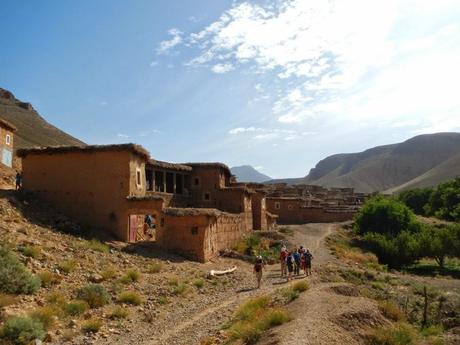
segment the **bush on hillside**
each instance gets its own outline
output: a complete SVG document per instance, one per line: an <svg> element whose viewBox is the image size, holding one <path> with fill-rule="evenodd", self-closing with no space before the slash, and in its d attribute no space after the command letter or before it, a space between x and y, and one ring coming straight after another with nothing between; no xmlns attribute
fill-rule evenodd
<svg viewBox="0 0 460 345"><path fill-rule="evenodd" d="M460 176L455 179L448 181L439 185L431 194L427 204L425 205L424 210L427 215L433 216L442 219L459 222L460 220Z"/></svg>
<svg viewBox="0 0 460 345"><path fill-rule="evenodd" d="M425 211L424 207L428 202L433 192L433 188L415 188L417 189L408 190L401 193L398 197L398 199L411 209L415 213L419 215L425 215Z"/></svg>
<svg viewBox="0 0 460 345"><path fill-rule="evenodd" d="M363 238L367 247L378 256L379 262L387 265L392 268L399 268L403 266L412 264L419 258L420 246L419 235L404 230L395 237L387 236L377 233L367 233Z"/></svg>
<svg viewBox="0 0 460 345"><path fill-rule="evenodd" d="M110 295L102 285L96 284L90 284L80 289L77 294L77 298L84 301L88 303L91 308L97 308L105 305L109 303L111 299Z"/></svg>
<svg viewBox="0 0 460 345"><path fill-rule="evenodd" d="M411 210L402 203L394 199L388 198L381 196L377 196L367 201L355 217L355 229L359 234L363 235L367 233L376 233L392 237L397 236L400 232L405 231L415 232L420 229L420 225L416 220L415 216Z"/></svg>
<svg viewBox="0 0 460 345"><path fill-rule="evenodd" d="M35 276L33 276L19 260L12 251L3 245L0 245L0 292L14 294L21 294L19 293L30 294L34 293L39 289L41 284L40 279Z"/></svg>
<svg viewBox="0 0 460 345"><path fill-rule="evenodd" d="M45 333L43 326L40 322L32 319L28 317L14 317L7 320L0 331L0 339L4 340L6 344L10 343L20 345L25 345L29 344L36 339L43 340Z"/></svg>
<svg viewBox="0 0 460 345"><path fill-rule="evenodd" d="M460 225L456 224L444 225L437 227L426 226L421 233L420 240L420 256L434 258L440 267L444 269L445 259L448 257L460 257Z"/></svg>

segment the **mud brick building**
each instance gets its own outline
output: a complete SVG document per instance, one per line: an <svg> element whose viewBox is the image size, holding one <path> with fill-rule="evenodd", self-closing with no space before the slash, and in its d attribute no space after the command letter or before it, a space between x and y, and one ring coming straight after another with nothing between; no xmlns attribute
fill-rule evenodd
<svg viewBox="0 0 460 345"><path fill-rule="evenodd" d="M361 205L370 195L362 193L355 193L352 188L334 188L328 189L320 186L310 185L296 185L290 186L286 184L277 184L265 186L266 194L266 203L268 212L278 215L278 223L283 224L302 224L316 222L339 222L351 220Z"/></svg>
<svg viewBox="0 0 460 345"><path fill-rule="evenodd" d="M22 158L23 180L24 189L35 192L40 197L52 203L61 211L84 225L110 233L122 241L133 242L150 240L145 231L146 216L151 216L155 229L155 239L160 246L195 260L206 261L220 251L231 246L244 235L256 228L263 229L274 226L277 217L266 211L265 193L249 187L233 184L229 168L222 163L198 163L176 164L154 160L143 147L133 144L117 145L49 147L18 150L18 156Z"/></svg>
<svg viewBox="0 0 460 345"><path fill-rule="evenodd" d="M12 168L13 164L14 131L16 131L16 127L4 120L0 119L0 162L7 167Z"/></svg>

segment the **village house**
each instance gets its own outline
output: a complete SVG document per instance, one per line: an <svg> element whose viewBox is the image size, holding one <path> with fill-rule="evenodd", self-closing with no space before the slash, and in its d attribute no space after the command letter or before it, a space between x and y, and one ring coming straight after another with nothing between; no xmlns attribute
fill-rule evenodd
<svg viewBox="0 0 460 345"><path fill-rule="evenodd" d="M40 197L52 203L65 214L85 225L111 233L122 241L134 242L154 239L160 247L178 253L195 260L206 261L224 249L229 247L254 228L263 229L274 226L275 216L266 212L265 193L247 187L232 184L232 176L229 168L222 163L198 163L176 164L154 160L143 147L133 144L115 145L54 147L23 149L18 151L18 156L22 158L23 188L36 193Z"/></svg>
<svg viewBox="0 0 460 345"><path fill-rule="evenodd" d="M0 149L1 163L9 168L13 168L13 162L14 132L16 131L16 127L4 120L0 118Z"/></svg>
<svg viewBox="0 0 460 345"><path fill-rule="evenodd" d="M339 222L351 220L368 195L361 193L355 193L352 188L334 188L328 189L324 187L311 185L299 185L275 184L277 185L266 186L266 207L268 212L278 215L278 223L283 224L302 224L316 222Z"/></svg>

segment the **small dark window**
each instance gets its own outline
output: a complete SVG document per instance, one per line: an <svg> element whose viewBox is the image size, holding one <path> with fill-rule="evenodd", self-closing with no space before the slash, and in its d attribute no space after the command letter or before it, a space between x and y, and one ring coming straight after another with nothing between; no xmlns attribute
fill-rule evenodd
<svg viewBox="0 0 460 345"><path fill-rule="evenodd" d="M198 227L192 227L191 230L191 234L194 235L198 235Z"/></svg>
<svg viewBox="0 0 460 345"><path fill-rule="evenodd" d="M137 184L137 185L141 185L141 173L142 172L138 171L136 172Z"/></svg>
<svg viewBox="0 0 460 345"><path fill-rule="evenodd" d="M209 201L210 199L210 194L208 193L204 193L204 199L205 201Z"/></svg>
<svg viewBox="0 0 460 345"><path fill-rule="evenodd" d="M160 224L162 225L160 226L164 226L165 222L164 218L161 218Z"/></svg>
<svg viewBox="0 0 460 345"><path fill-rule="evenodd" d="M195 178L194 181L194 185L198 186L200 182L199 178Z"/></svg>

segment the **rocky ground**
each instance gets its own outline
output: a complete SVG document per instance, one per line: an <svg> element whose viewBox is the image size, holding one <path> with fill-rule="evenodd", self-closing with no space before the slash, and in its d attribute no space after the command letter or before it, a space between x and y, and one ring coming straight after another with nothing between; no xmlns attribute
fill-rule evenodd
<svg viewBox="0 0 460 345"><path fill-rule="evenodd" d="M97 309L91 309L79 317L58 316L48 332L47 341L51 344L218 344L224 342L222 327L232 316L236 307L250 297L272 293L288 284L281 277L278 265L267 265L261 289L256 289L251 264L238 259L218 258L209 263L203 264L187 261L180 257L163 252L151 243L128 245L106 239L111 247L97 246L90 242L91 234L62 216L54 213L50 207L39 203L32 196L4 190L0 195L0 234L2 241L10 244L30 270L37 274L49 271L56 280L33 296L20 296L13 304L3 308L0 321L12 315L28 314L38 307L49 305L52 299L60 298L66 301L75 299L77 289L93 282L101 283L109 292L112 298L108 305ZM314 254L313 276L306 278L311 288L287 306L293 321L272 330L261 340L260 344L362 344L368 331L391 322L379 311L376 300L363 294L365 282L351 282L345 273L349 270L361 269L360 263L338 260L330 254L325 238L337 232L338 224L312 224L289 227L290 231L283 235L288 243L307 246ZM458 279L440 278L425 278L395 273L373 272L374 276L391 281L406 279L405 285L432 283L446 290L453 299L460 297L460 284ZM143 299L142 305L134 306L119 302L118 297L121 291L133 291ZM96 333L84 333L81 326L90 319L102 321L102 328ZM208 276L211 269L224 269L237 266L235 273L219 277ZM111 315L116 306L128 311L126 318L114 319ZM128 271L137 271L140 275L136 282L123 280ZM24 255L23 247L39 248L39 254L34 257ZM400 289L399 285L387 283L382 289ZM453 332L448 344L455 344L458 339ZM70 263L73 268L66 272L63 268Z"/></svg>

